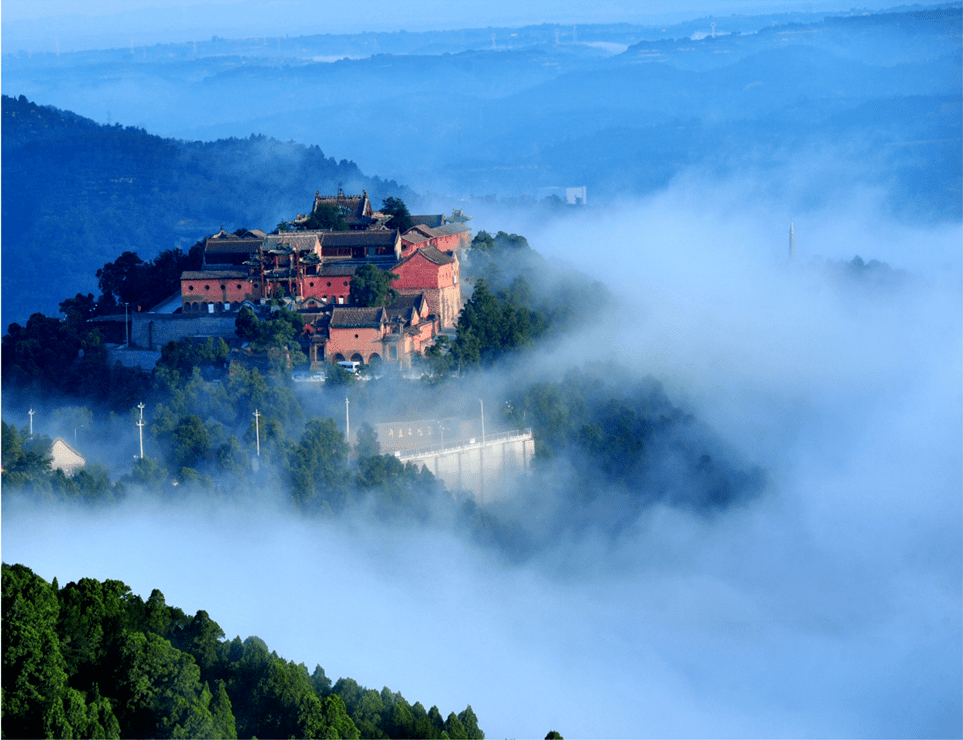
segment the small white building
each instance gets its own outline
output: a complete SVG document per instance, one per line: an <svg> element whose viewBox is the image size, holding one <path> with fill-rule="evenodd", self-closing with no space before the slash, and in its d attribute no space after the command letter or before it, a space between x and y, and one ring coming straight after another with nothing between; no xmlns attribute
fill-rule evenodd
<svg viewBox="0 0 963 740"><path fill-rule="evenodd" d="M52 443L51 454L51 469L55 470L59 469L69 478L84 467L86 463L85 459L74 449L58 436Z"/></svg>

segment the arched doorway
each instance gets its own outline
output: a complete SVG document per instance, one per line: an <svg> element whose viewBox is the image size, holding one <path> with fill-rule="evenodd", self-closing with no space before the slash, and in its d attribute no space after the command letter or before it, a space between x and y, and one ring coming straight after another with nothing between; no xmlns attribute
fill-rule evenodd
<svg viewBox="0 0 963 740"><path fill-rule="evenodd" d="M334 362L338 362L345 361L345 358L343 354L339 353L337 353L334 357Z"/></svg>
<svg viewBox="0 0 963 740"><path fill-rule="evenodd" d="M359 353L354 353L351 357L351 361L358 362L363 364L364 361L363 356Z"/></svg>
<svg viewBox="0 0 963 740"><path fill-rule="evenodd" d="M378 367L382 364L382 360L381 356L377 353L372 353L368 360L368 364L374 367Z"/></svg>

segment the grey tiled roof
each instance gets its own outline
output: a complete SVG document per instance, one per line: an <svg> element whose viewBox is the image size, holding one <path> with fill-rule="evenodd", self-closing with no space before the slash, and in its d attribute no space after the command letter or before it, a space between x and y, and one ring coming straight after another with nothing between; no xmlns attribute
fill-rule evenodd
<svg viewBox="0 0 963 740"><path fill-rule="evenodd" d="M377 230L338 232L309 232L316 233L322 247L350 247L373 246L389 246L394 247L398 234L398 230L378 229Z"/></svg>
<svg viewBox="0 0 963 740"><path fill-rule="evenodd" d="M223 279L240 279L247 280L249 276L248 271L220 270L207 270L205 271L183 271L181 277L182 280L199 280L208 279L212 280Z"/></svg>
<svg viewBox="0 0 963 740"><path fill-rule="evenodd" d="M441 235L447 235L470 232L470 228L462 223L451 223L440 226L435 229Z"/></svg>
<svg viewBox="0 0 963 740"><path fill-rule="evenodd" d="M312 251L317 248L318 238L316 232L287 232L279 234L267 236L263 243L264 250L276 249L283 246L288 246L296 248L302 251Z"/></svg>
<svg viewBox="0 0 963 740"><path fill-rule="evenodd" d="M385 309L380 307L337 307L333 308L330 326L338 328L369 327L379 327L386 319Z"/></svg>
<svg viewBox="0 0 963 740"><path fill-rule="evenodd" d="M419 254L433 264L440 265L451 264L457 260L451 255L440 251L436 248L432 246L420 248L410 259Z"/></svg>
<svg viewBox="0 0 963 740"><path fill-rule="evenodd" d="M431 227L440 227L444 222L445 217L444 214L431 214L429 215L412 215L411 218L413 224L417 225L419 224Z"/></svg>

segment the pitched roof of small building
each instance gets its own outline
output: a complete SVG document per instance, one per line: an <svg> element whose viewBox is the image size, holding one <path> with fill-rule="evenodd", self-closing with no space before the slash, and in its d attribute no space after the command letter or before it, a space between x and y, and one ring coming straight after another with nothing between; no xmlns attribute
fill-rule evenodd
<svg viewBox="0 0 963 740"><path fill-rule="evenodd" d="M414 225L422 225L430 227L439 227L443 225L445 220L444 214L432 214L428 215L412 215L411 220Z"/></svg>
<svg viewBox="0 0 963 740"><path fill-rule="evenodd" d="M63 471L65 475L70 476L85 466L86 462L82 455L68 444L60 436L53 440L51 447L51 469Z"/></svg>
<svg viewBox="0 0 963 740"><path fill-rule="evenodd" d="M379 327L388 319L384 307L345 307L337 306L332 311L330 323L331 328L362 328Z"/></svg>
<svg viewBox="0 0 963 740"><path fill-rule="evenodd" d="M433 238L415 229L411 229L402 234L402 240L410 244L420 244L428 241Z"/></svg>
<svg viewBox="0 0 963 740"><path fill-rule="evenodd" d="M423 293L418 294L404 295L399 295L391 304L386 307L387 316L389 321L393 321L400 320L406 323L414 322L415 316L424 317L429 311L427 301Z"/></svg>
<svg viewBox="0 0 963 740"><path fill-rule="evenodd" d="M441 235L449 235L470 232L470 229L463 223L448 223L435 228L436 231Z"/></svg>
<svg viewBox="0 0 963 740"><path fill-rule="evenodd" d="M431 263L439 266L454 263L458 259L451 254L443 252L432 246L426 246L419 249L409 256L397 263L396 267L399 267L420 256L424 259Z"/></svg>

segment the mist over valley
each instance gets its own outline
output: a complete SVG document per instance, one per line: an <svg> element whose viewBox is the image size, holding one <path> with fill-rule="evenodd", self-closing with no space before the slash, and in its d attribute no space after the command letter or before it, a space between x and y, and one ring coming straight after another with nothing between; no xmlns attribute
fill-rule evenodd
<svg viewBox="0 0 963 740"><path fill-rule="evenodd" d="M795 12L689 21L655 27L615 24L555 26L203 41L119 49L4 54L3 562L23 564L47 582L118 579L145 601L155 588L187 615L204 609L230 639L255 635L288 661L455 712L469 705L487 737L727 737L960 737L963 555L963 295L959 4L851 15ZM312 193L334 194L340 184L387 208L403 197L412 213L470 214L471 243L456 250L463 306L456 324L406 368L356 378L334 366L297 380L274 345L310 364L294 301L272 297L227 346L206 338L167 346L151 373L116 367L84 328L98 288L115 304L137 275L161 275L166 249L188 250L219 230L271 229L309 210ZM384 451L391 422L413 422L473 438L530 428L535 448L525 472L479 491L455 486ZM85 456L85 474L50 473L43 447L59 436ZM51 287L29 287L37 240L53 228L62 238L43 241ZM143 259L114 284L94 277L130 248ZM233 365L242 338L263 355L262 364ZM70 236L104 242L102 253L59 248ZM585 200L566 203L565 187L584 187ZM146 459L138 459L141 412ZM83 203L69 198L83 181Z"/></svg>

